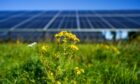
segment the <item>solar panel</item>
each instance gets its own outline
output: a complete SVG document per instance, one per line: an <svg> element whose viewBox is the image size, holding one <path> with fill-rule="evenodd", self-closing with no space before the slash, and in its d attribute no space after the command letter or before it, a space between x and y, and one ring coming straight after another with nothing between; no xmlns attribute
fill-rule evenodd
<svg viewBox="0 0 140 84"><path fill-rule="evenodd" d="M0 28L3 29L1 28L5 29L9 29L15 25L28 18L29 17L21 17L19 18L14 18L9 20L5 22L0 22Z"/></svg>
<svg viewBox="0 0 140 84"><path fill-rule="evenodd" d="M88 21L90 20L86 17L80 17L79 21L80 19L80 28L84 29L85 28L92 28L91 22Z"/></svg>
<svg viewBox="0 0 140 84"><path fill-rule="evenodd" d="M76 17L65 17L61 25L60 24L60 28L64 29L62 28L66 29L64 28L69 29L77 28Z"/></svg>
<svg viewBox="0 0 140 84"><path fill-rule="evenodd" d="M0 16L4 16L14 14L19 12L6 11L0 11Z"/></svg>
<svg viewBox="0 0 140 84"><path fill-rule="evenodd" d="M49 27L48 29L52 29L52 28L56 29L60 28L60 26L62 22L64 19L64 17L57 17L52 23Z"/></svg>
<svg viewBox="0 0 140 84"><path fill-rule="evenodd" d="M104 21L99 17L88 17L90 21L94 28L99 29L100 28L104 28L102 29L107 28L113 28L110 26Z"/></svg>
<svg viewBox="0 0 140 84"><path fill-rule="evenodd" d="M109 30L114 29L121 31L119 29L132 29L140 30L140 10L117 10L112 11L108 10L102 10L98 11L86 10L81 11L77 10L79 11L0 11L0 41L1 39L5 39L5 40L10 38L15 39L27 39L31 41L38 40L47 36L52 39L51 37L53 37L55 33L61 30L66 30L73 31L81 40L85 40L85 38L90 38L88 39L97 38L102 38L98 40L102 40L105 38L102 34L101 32L96 32L96 33L92 31L104 31L105 29ZM13 31L7 31L8 29Z"/></svg>
<svg viewBox="0 0 140 84"><path fill-rule="evenodd" d="M112 17L104 17L108 22L114 26L114 28L127 28L127 26L126 25L122 23L123 19L124 18ZM124 19L124 21L125 21L125 20Z"/></svg>
<svg viewBox="0 0 140 84"><path fill-rule="evenodd" d="M62 29L66 29L77 28L76 17L77 16L73 17L68 17L62 16L64 17L57 17L55 21L50 25L48 29L57 28L55 29L61 28Z"/></svg>
<svg viewBox="0 0 140 84"><path fill-rule="evenodd" d="M126 18L122 17L103 17L107 19L106 20L110 23L116 28L139 28L140 26L140 24L138 24L135 22Z"/></svg>
<svg viewBox="0 0 140 84"><path fill-rule="evenodd" d="M140 22L140 16L138 17L126 17L129 18L137 22Z"/></svg>
<svg viewBox="0 0 140 84"><path fill-rule="evenodd" d="M3 14L3 11L1 15L0 13L0 22L2 22L10 19L21 15L25 13L21 12L23 13L19 12L4 12Z"/></svg>
<svg viewBox="0 0 140 84"><path fill-rule="evenodd" d="M25 23L17 27L17 29L24 28L24 29L27 28L34 28L35 29L40 28L44 28L44 26L53 18L51 17L41 17L43 16L39 17L32 19L32 20Z"/></svg>
<svg viewBox="0 0 140 84"><path fill-rule="evenodd" d="M76 11L62 11L60 15L61 16L75 16L76 15Z"/></svg>
<svg viewBox="0 0 140 84"><path fill-rule="evenodd" d="M19 24L21 21L23 21L33 16L32 15L33 13L30 12L25 12L25 13L24 12L18 12L18 13L16 13L14 16L11 16L11 17L4 19L4 20L2 19L2 20L0 20L0 27L1 29L9 29L16 25ZM34 14L35 14L35 13ZM12 14L13 15L13 14Z"/></svg>
<svg viewBox="0 0 140 84"><path fill-rule="evenodd" d="M83 16L92 15L93 14L92 11L78 11L79 16Z"/></svg>
<svg viewBox="0 0 140 84"><path fill-rule="evenodd" d="M0 29L11 29L11 28L16 30L17 29L42 29L46 30L53 29L90 29L106 29L104 28L111 29L129 29L127 28L135 29L139 29L140 27L140 10L116 10L112 11L108 10L93 11L89 10L85 10L83 11L0 11Z"/></svg>
<svg viewBox="0 0 140 84"><path fill-rule="evenodd" d="M97 11L93 11L91 12L95 12L99 14L140 14L140 10L99 10Z"/></svg>

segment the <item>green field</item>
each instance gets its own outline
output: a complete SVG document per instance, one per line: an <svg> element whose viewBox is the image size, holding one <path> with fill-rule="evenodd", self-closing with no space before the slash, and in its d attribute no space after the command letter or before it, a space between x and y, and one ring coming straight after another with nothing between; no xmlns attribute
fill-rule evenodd
<svg viewBox="0 0 140 84"><path fill-rule="evenodd" d="M0 84L140 84L140 44L136 42L128 43L119 43L115 44L109 43L104 44L106 43L79 44L73 44L76 46L69 46L72 44L66 43L68 44L48 43L39 43L36 45L29 47L27 43L22 43L19 42L15 43L6 43L0 44Z"/></svg>

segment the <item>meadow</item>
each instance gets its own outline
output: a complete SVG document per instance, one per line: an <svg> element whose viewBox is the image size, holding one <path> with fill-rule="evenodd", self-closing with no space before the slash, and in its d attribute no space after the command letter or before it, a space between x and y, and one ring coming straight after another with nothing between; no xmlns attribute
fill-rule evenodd
<svg viewBox="0 0 140 84"><path fill-rule="evenodd" d="M26 43L19 42L15 43L1 43L0 46L0 84L140 84L140 43L136 42L126 43L115 43L117 44L109 43L79 43L80 39L79 39L74 35L72 33L64 32L59 32L61 33L55 35L56 39L56 42L52 43L38 43L35 45L30 45Z"/></svg>

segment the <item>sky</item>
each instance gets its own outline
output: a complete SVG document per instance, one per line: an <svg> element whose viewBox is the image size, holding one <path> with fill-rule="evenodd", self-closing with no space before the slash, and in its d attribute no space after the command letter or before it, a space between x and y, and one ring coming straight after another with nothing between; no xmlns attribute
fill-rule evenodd
<svg viewBox="0 0 140 84"><path fill-rule="evenodd" d="M129 9L140 9L140 0L0 0L0 10L112 10Z"/></svg>
<svg viewBox="0 0 140 84"><path fill-rule="evenodd" d="M116 37L117 40L122 39L127 39L128 35L128 32L124 31L120 31L115 33L117 34ZM105 38L111 40L112 40L113 36L110 31L106 32L103 32L103 35L105 35Z"/></svg>

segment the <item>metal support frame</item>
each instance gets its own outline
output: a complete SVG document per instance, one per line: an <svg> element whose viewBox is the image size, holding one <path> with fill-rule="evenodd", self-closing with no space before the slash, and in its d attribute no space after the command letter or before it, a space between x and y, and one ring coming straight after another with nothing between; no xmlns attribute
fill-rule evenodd
<svg viewBox="0 0 140 84"><path fill-rule="evenodd" d="M48 28L55 20L61 13L61 11L59 11L49 22L49 23L45 25L43 30L46 31Z"/></svg>
<svg viewBox="0 0 140 84"><path fill-rule="evenodd" d="M77 26L78 30L81 30L79 18L79 14L77 10L76 12L76 18Z"/></svg>
<svg viewBox="0 0 140 84"><path fill-rule="evenodd" d="M40 38L42 39L41 42L43 40L44 42L47 37L46 36L47 33L53 33L61 31L64 31L64 29L50 29L46 30L42 29L18 29L10 30L4 29L6 30L0 30L0 32L8 32L7 35L8 36L7 40L12 40L11 34L14 32L22 32L20 33L27 32L25 33L32 32L38 32L42 33L42 37ZM107 31L114 32L124 31L129 32L140 32L140 29L122 29L124 28L120 29L111 29L107 28L109 29L105 28L107 29L79 29L81 30L77 29L65 29L65 31L78 32L76 33L81 32L85 33L88 32L88 33L91 32L109 32Z"/></svg>
<svg viewBox="0 0 140 84"><path fill-rule="evenodd" d="M6 29L2 28L2 30L0 27L0 32L10 32L8 31L13 32L30 32L28 31L33 32L44 32L42 31L47 32L54 32L65 31L78 32L98 32L111 31L117 31L115 32L119 31L123 31L130 32L128 31L132 32L130 31L135 32L140 32L140 28L128 28L126 29L122 28L114 29L116 28L112 29L108 28L100 29L102 28L94 29L90 29L86 28L84 29L80 29L80 30L76 28L70 29L58 29L54 28L45 30L41 28L36 29L32 29L28 28L26 29L20 28L22 29L16 29L12 30L10 29Z"/></svg>

